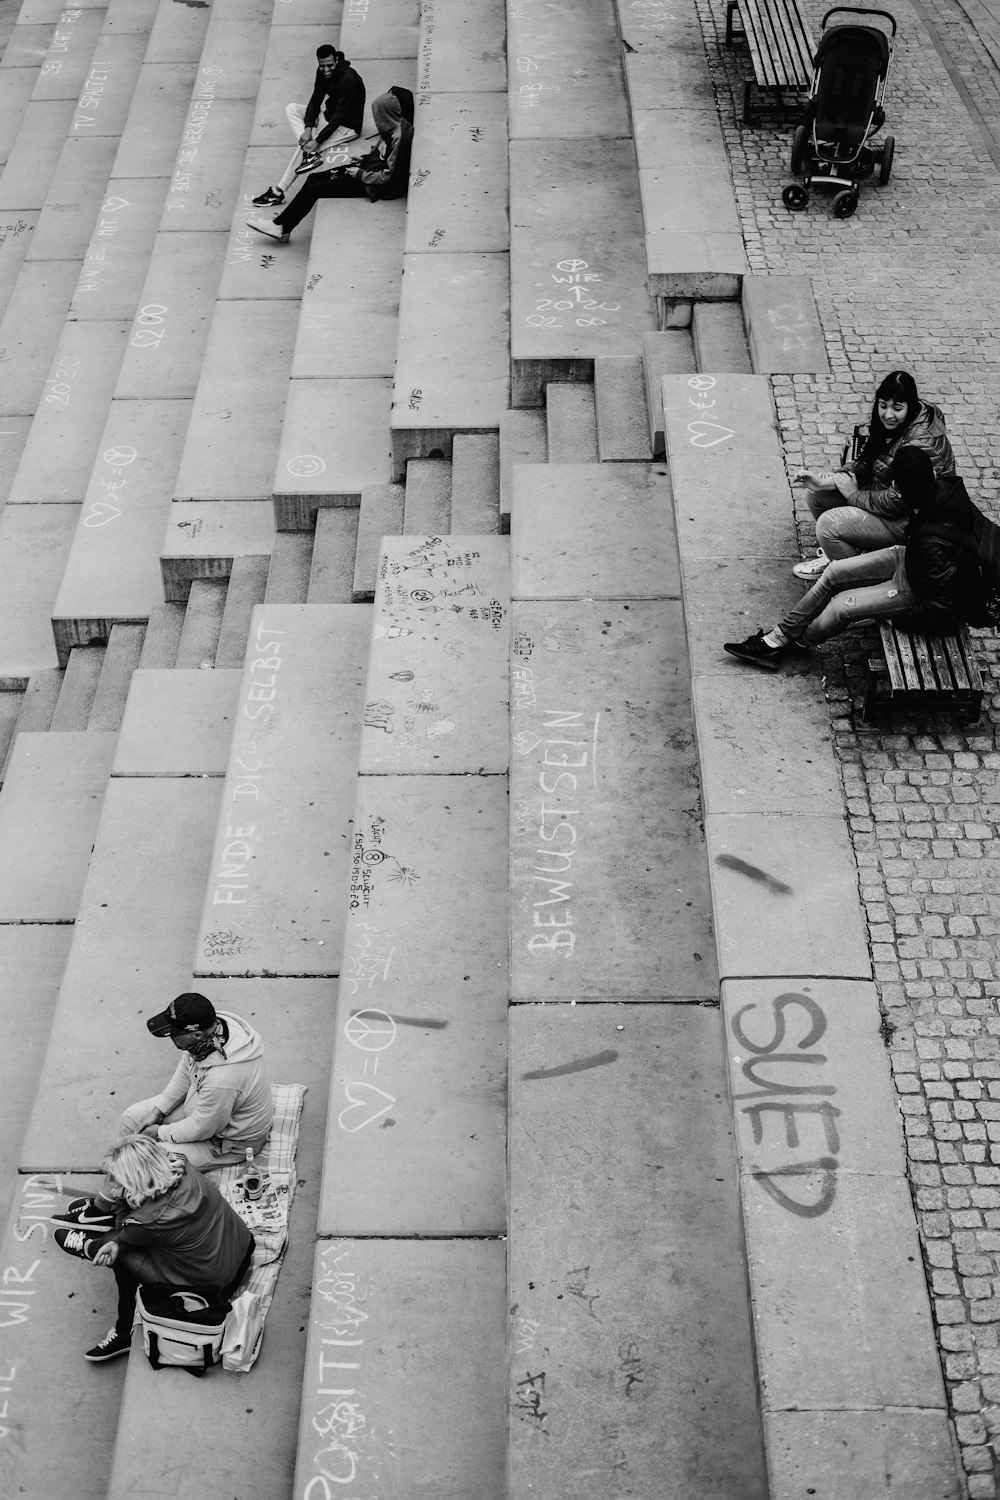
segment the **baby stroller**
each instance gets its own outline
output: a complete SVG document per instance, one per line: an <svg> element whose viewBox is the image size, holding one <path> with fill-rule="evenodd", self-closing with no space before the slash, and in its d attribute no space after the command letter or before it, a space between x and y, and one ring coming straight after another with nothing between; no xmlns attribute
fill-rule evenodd
<svg viewBox="0 0 1000 1500"><path fill-rule="evenodd" d="M890 134L877 147L869 144L886 119L882 108L896 26L895 18L886 11L842 5L826 12L814 62L814 74L804 120L794 132L791 155L791 172L804 181L788 185L781 194L784 205L795 212L806 208L811 188L835 189L831 210L837 218L848 218L856 211L861 181L872 175L877 162L882 186L890 180L895 141ZM828 24L832 17L880 18L892 27L889 34L877 26L857 22Z"/></svg>

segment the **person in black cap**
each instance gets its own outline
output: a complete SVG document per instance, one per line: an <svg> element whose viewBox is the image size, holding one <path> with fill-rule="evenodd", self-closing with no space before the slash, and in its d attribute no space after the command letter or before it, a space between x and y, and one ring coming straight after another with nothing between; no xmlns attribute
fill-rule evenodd
<svg viewBox="0 0 1000 1500"><path fill-rule="evenodd" d="M186 992L176 997L165 1010L146 1021L148 1029L155 1037L168 1037L183 1054L169 1083L161 1093L127 1107L120 1120L120 1135L140 1133L156 1138L202 1171L243 1161L248 1147L256 1154L267 1140L273 1119L273 1105L260 1036L243 1018L228 1012L217 1012L211 1002L198 992ZM65 1213L52 1216L54 1222L94 1230L106 1228L119 1195L116 1183L106 1180L98 1196L72 1200Z"/></svg>

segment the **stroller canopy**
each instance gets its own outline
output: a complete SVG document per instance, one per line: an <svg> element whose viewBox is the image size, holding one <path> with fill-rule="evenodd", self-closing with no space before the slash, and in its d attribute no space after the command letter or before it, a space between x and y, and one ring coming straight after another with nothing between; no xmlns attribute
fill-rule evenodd
<svg viewBox="0 0 1000 1500"><path fill-rule="evenodd" d="M885 33L875 28L852 25L832 26L823 33L816 51L815 64L818 71L814 117L817 136L836 140L846 146L857 145L863 140L877 101L878 88L887 71L890 49L889 40Z"/></svg>

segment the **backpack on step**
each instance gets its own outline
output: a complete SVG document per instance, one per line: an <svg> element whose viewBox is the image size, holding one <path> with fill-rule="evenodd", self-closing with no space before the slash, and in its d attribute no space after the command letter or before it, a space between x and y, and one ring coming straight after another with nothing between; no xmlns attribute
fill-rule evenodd
<svg viewBox="0 0 1000 1500"><path fill-rule="evenodd" d="M222 1344L231 1303L221 1298L218 1292L148 1285L138 1289L136 1305L142 1329L144 1350L153 1368L179 1367L196 1376L201 1376L222 1358Z"/></svg>

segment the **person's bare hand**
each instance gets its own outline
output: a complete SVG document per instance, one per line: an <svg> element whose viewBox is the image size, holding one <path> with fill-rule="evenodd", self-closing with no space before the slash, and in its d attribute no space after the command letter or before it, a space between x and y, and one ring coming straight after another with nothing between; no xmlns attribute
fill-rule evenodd
<svg viewBox="0 0 1000 1500"><path fill-rule="evenodd" d="M112 1266L118 1258L119 1248L117 1241L109 1240L100 1246L95 1253L93 1259L94 1264L105 1266Z"/></svg>

